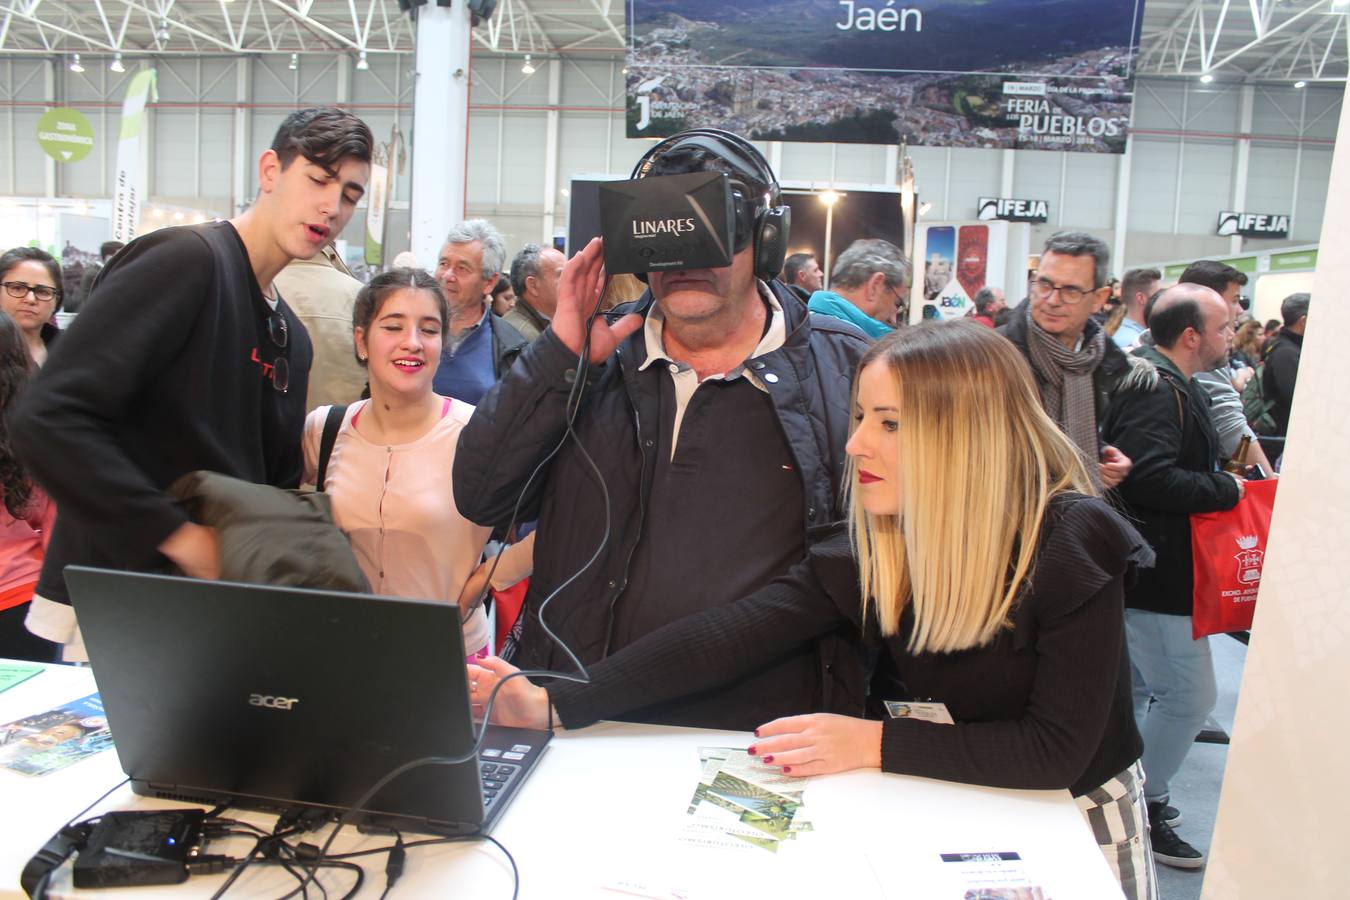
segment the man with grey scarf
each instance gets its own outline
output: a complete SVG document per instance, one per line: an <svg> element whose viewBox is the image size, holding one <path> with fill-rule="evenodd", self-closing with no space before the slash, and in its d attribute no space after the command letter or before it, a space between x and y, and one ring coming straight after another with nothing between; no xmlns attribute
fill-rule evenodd
<svg viewBox="0 0 1350 900"><path fill-rule="evenodd" d="M1059 232L1046 241L1028 299L998 331L1014 343L1029 361L1045 410L1078 447L1090 475L1100 489L1114 488L1130 472L1131 460L1114 447L1100 444L1098 425L1112 393L1131 369L1131 362L1092 318L1109 297L1108 272L1109 250L1103 241L1085 233Z"/></svg>

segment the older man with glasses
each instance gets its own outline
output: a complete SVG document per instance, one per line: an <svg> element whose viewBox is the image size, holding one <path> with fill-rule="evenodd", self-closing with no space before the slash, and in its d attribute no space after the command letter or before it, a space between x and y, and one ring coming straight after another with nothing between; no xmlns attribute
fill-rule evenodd
<svg viewBox="0 0 1350 900"><path fill-rule="evenodd" d="M871 338L878 338L893 331L903 319L906 306L905 296L912 277L910 264L900 249L890 242L878 239L861 239L854 242L840 254L832 270L830 290L817 290L810 296L808 307L811 312L841 319L857 327Z"/></svg>
<svg viewBox="0 0 1350 900"><path fill-rule="evenodd" d="M1131 368L1131 362L1091 317L1104 305L1111 291L1107 281L1109 250L1103 241L1085 233L1059 232L1046 242L1036 274L1032 280L1029 298L998 331L1014 343L1029 361L1045 410L1078 447L1091 476L1101 489L1115 488L1129 472L1131 461L1115 447L1101 444L1098 427L1109 399Z"/></svg>

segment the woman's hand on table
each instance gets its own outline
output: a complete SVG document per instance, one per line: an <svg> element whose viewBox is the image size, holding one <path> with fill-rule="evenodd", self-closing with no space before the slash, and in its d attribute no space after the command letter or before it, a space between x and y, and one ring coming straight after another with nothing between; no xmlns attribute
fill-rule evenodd
<svg viewBox="0 0 1350 900"><path fill-rule="evenodd" d="M540 729L549 728L549 700L547 690L532 683L522 675L506 681L493 702L490 722L505 726ZM520 670L501 659L489 656L467 665L471 702L476 715L482 712L495 686Z"/></svg>
<svg viewBox="0 0 1350 900"><path fill-rule="evenodd" d="M755 732L757 740L748 751L770 765L781 767L785 774L796 776L820 775L860 768L880 768L882 722L832 714L810 714L777 719L760 727Z"/></svg>

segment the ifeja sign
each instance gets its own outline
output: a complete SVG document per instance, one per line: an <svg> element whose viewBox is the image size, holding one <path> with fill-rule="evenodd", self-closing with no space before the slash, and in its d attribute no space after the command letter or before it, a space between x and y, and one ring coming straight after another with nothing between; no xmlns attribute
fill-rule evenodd
<svg viewBox="0 0 1350 900"><path fill-rule="evenodd" d="M81 112L70 108L52 108L40 117L37 124L37 140L44 152L58 162L67 163L77 162L85 158L92 151L95 140L95 136L91 123Z"/></svg>

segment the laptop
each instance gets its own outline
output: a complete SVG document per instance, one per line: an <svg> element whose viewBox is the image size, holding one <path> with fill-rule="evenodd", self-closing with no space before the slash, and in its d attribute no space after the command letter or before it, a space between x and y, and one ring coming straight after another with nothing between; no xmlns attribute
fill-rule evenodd
<svg viewBox="0 0 1350 900"><path fill-rule="evenodd" d="M310 589L240 584L70 566L65 576L122 767L138 794L206 805L222 802L271 812L314 807L340 815L387 773L410 761L430 756L453 757L469 753L475 742L458 609L448 604ZM378 792L353 821L362 827L450 835L489 831L536 764L551 735L547 732L490 725L478 759L455 765L424 766L405 773Z"/></svg>

